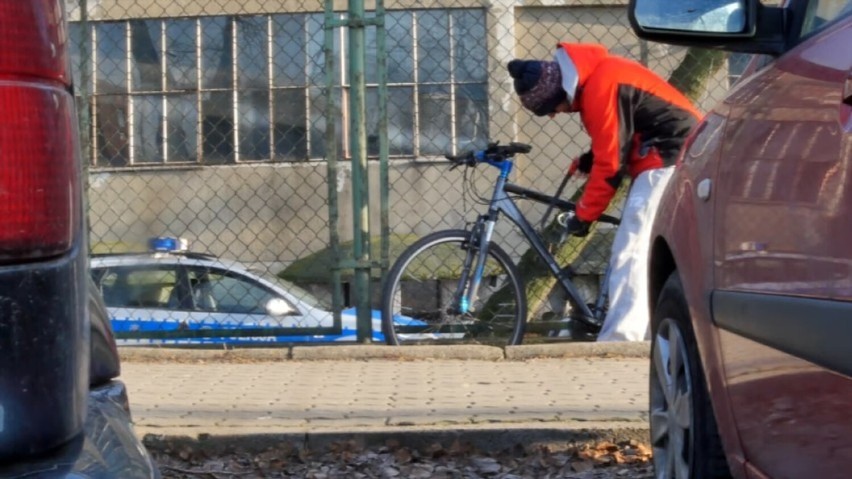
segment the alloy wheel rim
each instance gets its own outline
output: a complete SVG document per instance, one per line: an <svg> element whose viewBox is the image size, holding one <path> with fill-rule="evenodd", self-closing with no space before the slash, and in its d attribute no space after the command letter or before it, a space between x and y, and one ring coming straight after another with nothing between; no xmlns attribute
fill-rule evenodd
<svg viewBox="0 0 852 479"><path fill-rule="evenodd" d="M689 479L693 449L692 438L692 397L693 391L689 357L680 327L672 318L666 318L660 324L655 335L652 356L653 363L650 378L650 428L656 477L662 479Z"/></svg>

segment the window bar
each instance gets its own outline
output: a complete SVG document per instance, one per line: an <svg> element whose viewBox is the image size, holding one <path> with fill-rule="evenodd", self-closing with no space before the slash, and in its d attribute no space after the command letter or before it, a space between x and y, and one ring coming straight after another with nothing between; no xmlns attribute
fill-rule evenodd
<svg viewBox="0 0 852 479"><path fill-rule="evenodd" d="M162 160L164 164L168 164L169 160L168 137L169 139L169 126L168 117L169 115L167 87L167 41L165 20L158 23L160 27L161 63L161 91L163 92L161 97L163 114L162 117L162 142L161 146L162 150Z"/></svg>
<svg viewBox="0 0 852 479"><path fill-rule="evenodd" d="M414 154L416 159L421 155L420 140L420 116L419 71L418 26L419 28L418 12L412 12L411 18L412 24L411 29L412 33L413 69L414 80L413 87L413 116L413 130Z"/></svg>
<svg viewBox="0 0 852 479"><path fill-rule="evenodd" d="M313 142L313 138L311 126L312 122L311 113L311 107L312 105L310 91L311 82L309 74L310 68L310 64L308 56L308 47L311 41L309 28L311 15L303 14L302 30L304 37L304 42L303 55L305 56L303 64L304 72L304 81L303 94L305 98L305 122L306 146L306 160L310 160L313 152L312 146Z"/></svg>
<svg viewBox="0 0 852 479"><path fill-rule="evenodd" d="M127 106L126 129L128 152L128 165L136 166L135 137L135 120L134 118L135 108L132 84L132 38L130 22L126 21L124 24L125 30L125 52L126 74L125 82L126 82L126 97Z"/></svg>
<svg viewBox="0 0 852 479"><path fill-rule="evenodd" d="M267 23L267 33L266 37L267 53L267 77L268 85L267 99L269 123L268 127L269 145L269 161L276 161L275 144L275 135L274 106L273 76L274 72L273 63L273 25L272 14L266 17Z"/></svg>
<svg viewBox="0 0 852 479"><path fill-rule="evenodd" d="M91 58L92 62L90 66L92 73L92 80L89 86L91 93L89 101L89 107L91 110L91 116L89 128L92 147L91 148L91 158L88 159L96 166L101 166L97 163L99 148L99 141L97 133L98 117L98 107L97 71L95 67L98 63L97 41L98 42L97 30L93 25L88 33L84 31L84 36L90 36L91 40Z"/></svg>
<svg viewBox="0 0 852 479"><path fill-rule="evenodd" d="M233 148L234 150L233 163L240 163L240 154L239 115L239 106L238 65L237 22L236 17L230 17L231 39L231 56L232 78L231 86L232 90L232 109L233 119L232 123L233 133Z"/></svg>
<svg viewBox="0 0 852 479"><path fill-rule="evenodd" d="M457 124L456 101L457 90L456 77L456 67L457 63L455 47L456 40L453 33L455 15L451 12L448 16L449 47L450 87L450 125L451 141L450 148L453 154L457 154Z"/></svg>
<svg viewBox="0 0 852 479"><path fill-rule="evenodd" d="M203 43L201 19L196 17L195 21L196 39L195 51L196 71L196 129L196 163L203 164L204 160L203 153L203 121L202 100L203 96L202 87L202 51Z"/></svg>
<svg viewBox="0 0 852 479"><path fill-rule="evenodd" d="M347 27L343 26L348 18L348 14L341 14L337 17L341 22L341 26L337 27L339 30L339 57L337 58L340 63L340 74L339 79L341 88L340 109L342 116L342 126L341 143L343 151L343 157L351 160L351 151L349 143L350 131L349 89L347 85L348 79L346 75L347 70L345 58L347 33Z"/></svg>

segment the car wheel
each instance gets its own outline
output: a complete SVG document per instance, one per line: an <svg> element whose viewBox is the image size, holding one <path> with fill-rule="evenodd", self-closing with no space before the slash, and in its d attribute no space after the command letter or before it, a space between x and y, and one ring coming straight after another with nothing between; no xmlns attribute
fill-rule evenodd
<svg viewBox="0 0 852 479"><path fill-rule="evenodd" d="M679 276L676 272L667 281L659 297L653 320L649 397L650 403L650 430L656 478L686 479L723 478L731 476L726 462L699 357L688 309Z"/></svg>

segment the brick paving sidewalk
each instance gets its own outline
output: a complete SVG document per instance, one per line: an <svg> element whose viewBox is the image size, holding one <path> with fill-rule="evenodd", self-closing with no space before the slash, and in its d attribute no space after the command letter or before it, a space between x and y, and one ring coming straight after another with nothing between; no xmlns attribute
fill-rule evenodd
<svg viewBox="0 0 852 479"><path fill-rule="evenodd" d="M368 360L262 361L246 363L209 362L201 363L154 363L123 361L121 379L127 383L137 434L236 435L240 434L377 431L390 428L403 429L515 426L581 427L594 423L620 424L638 428L647 428L647 358L544 358L518 361L456 360Z"/></svg>

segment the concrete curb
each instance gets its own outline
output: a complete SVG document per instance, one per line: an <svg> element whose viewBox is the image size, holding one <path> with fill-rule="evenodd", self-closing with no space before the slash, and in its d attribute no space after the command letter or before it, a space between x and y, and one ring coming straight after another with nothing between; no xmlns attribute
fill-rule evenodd
<svg viewBox="0 0 852 479"><path fill-rule="evenodd" d="M274 448L279 449L295 448L313 451L321 451L345 443L364 448L386 446L393 442L400 446L423 451L438 445L448 449L456 445L469 446L479 450L498 451L519 447L532 448L539 446L548 446L557 448L574 443L605 441L616 443L635 441L646 444L649 440L647 425L628 422L572 422L558 425L493 425L449 429L445 426L428 428L367 430L295 433L276 433L202 434L192 437L186 434L186 430L152 432L147 430L143 435L143 442L149 450L164 451L184 451L201 450L208 456L215 456L237 451L260 453Z"/></svg>
<svg viewBox="0 0 852 479"><path fill-rule="evenodd" d="M503 348L479 345L423 346L396 347L383 345L344 345L332 346L298 347L293 347L291 357L295 360L319 360L380 359L416 360L433 359L456 360L499 360L504 359Z"/></svg>
<svg viewBox="0 0 852 479"><path fill-rule="evenodd" d="M452 360L512 360L521 361L539 358L649 358L650 342L641 342L572 342L499 347L476 345L411 346L401 347L382 345L337 345L289 346L274 348L209 349L191 348L121 346L119 352L122 361L142 363L147 362L218 362L227 363L329 360L333 361L348 360L427 360L435 359Z"/></svg>
<svg viewBox="0 0 852 479"><path fill-rule="evenodd" d="M510 346L505 347L505 359L512 360L525 360L537 358L577 358L582 357L605 358L648 358L650 353L650 342L644 341L642 342L588 342L541 344Z"/></svg>

